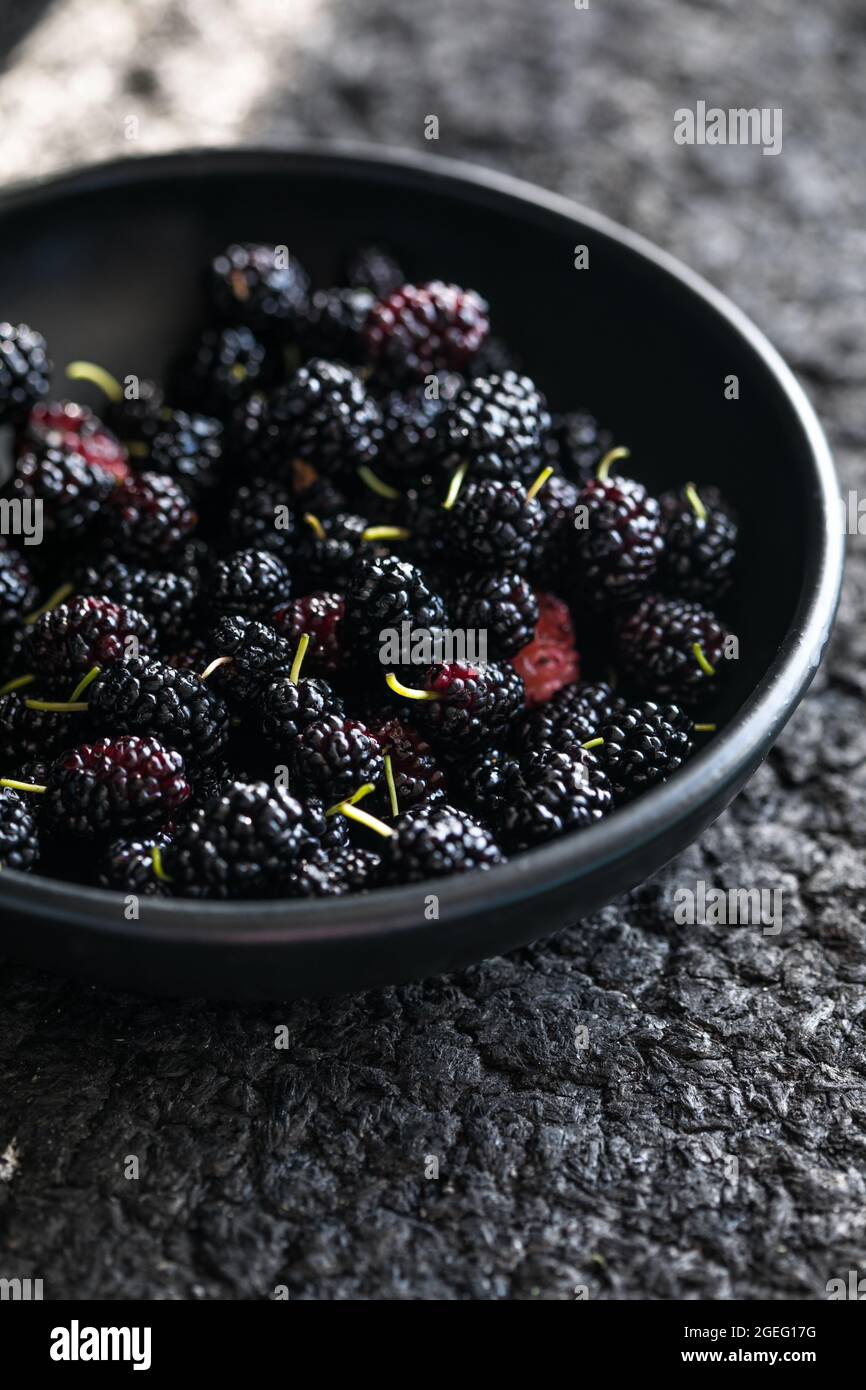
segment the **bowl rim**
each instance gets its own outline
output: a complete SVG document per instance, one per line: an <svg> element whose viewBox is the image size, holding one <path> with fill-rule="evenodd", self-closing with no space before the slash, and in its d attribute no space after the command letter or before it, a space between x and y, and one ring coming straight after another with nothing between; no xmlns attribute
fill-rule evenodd
<svg viewBox="0 0 866 1390"><path fill-rule="evenodd" d="M45 200L189 172L322 172L359 179L373 175L401 184L420 182L443 194L519 202L525 210L567 220L633 254L704 302L762 363L782 392L809 449L815 485L806 563L795 616L765 674L735 715L671 780L587 830L526 851L487 871L325 900L259 899L228 901L143 898L140 918L127 921L118 911L119 893L8 870L0 876L0 906L28 915L38 913L107 935L208 945L315 944L350 938L370 940L428 925L418 907L426 888L439 899L438 930L459 928L460 919L482 907L508 906L573 883L652 844L730 787L745 768L756 767L793 712L811 682L827 644L839 602L844 548L837 481L830 449L812 405L789 367L759 328L720 291L670 253L602 213L516 177L460 160L356 142L305 141L277 146L200 147L104 161L19 182L0 192L0 214Z"/></svg>

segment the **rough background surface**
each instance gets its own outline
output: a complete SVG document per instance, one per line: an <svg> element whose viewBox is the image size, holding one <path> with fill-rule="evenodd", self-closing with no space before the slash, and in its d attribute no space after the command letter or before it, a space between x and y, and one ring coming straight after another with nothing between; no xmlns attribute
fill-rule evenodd
<svg viewBox="0 0 866 1390"><path fill-rule="evenodd" d="M866 1051L864 1047L866 758L863 541L854 537L835 653L798 718L735 807L662 877L571 932L449 979L319 1004L261 1009L139 1002L7 967L0 970L0 1274L43 1277L46 1297L262 1298L280 1283L301 1298L573 1298L582 1285L592 1298L824 1298L826 1280L866 1266ZM421 148L424 115L440 116L442 153L474 157L576 195L667 245L729 292L767 330L801 374L831 432L845 488L863 488L866 250L862 165L866 76L866 18L860 0L826 0L821 4L606 0L578 13L568 0L440 0L433 6L402 0L211 0L195 3L60 0L55 5L19 4L0 30L0 167L11 176L125 150L124 118L138 115L140 149L231 139L276 141L298 134L366 138ZM696 103L783 106L785 150L678 148L672 141L672 110ZM748 927L675 927L670 896L699 877L719 885L782 887L785 928L774 938ZM291 1048L275 1052L273 1028L288 1025ZM121 1176L128 1154L140 1157L140 1181ZM439 1157L440 1180L425 1180L425 1154ZM573 1045L580 1024L589 1030L586 1051Z"/></svg>

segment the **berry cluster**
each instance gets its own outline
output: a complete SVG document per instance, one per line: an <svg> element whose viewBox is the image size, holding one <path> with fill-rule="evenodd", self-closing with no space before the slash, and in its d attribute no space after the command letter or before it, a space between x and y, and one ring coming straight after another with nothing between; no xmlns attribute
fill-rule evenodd
<svg viewBox="0 0 866 1390"><path fill-rule="evenodd" d="M389 250L363 246L344 260L338 286L317 288L287 248L244 242L218 253L208 269L209 318L165 369L164 386L77 361L66 375L103 393L101 410L51 396L52 368L44 338L25 324L0 323L0 425L7 427L14 462L1 496L42 506L43 545L0 537L0 870L43 873L146 896L211 898L335 896L496 866L509 856L593 824L676 772L711 726L692 722L722 676L729 636L706 604L730 587L737 553L737 520L716 488L685 484L657 496L622 468L629 453L584 409L555 413L503 341L490 336L490 307L476 291L439 280L411 282Z"/></svg>

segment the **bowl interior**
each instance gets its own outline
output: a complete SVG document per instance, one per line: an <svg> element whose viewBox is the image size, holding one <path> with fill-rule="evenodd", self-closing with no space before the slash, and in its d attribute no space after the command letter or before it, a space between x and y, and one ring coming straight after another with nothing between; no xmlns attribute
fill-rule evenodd
<svg viewBox="0 0 866 1390"><path fill-rule="evenodd" d="M802 587L809 482L790 411L761 360L736 340L712 309L672 277L590 228L580 234L525 206L502 206L481 190L452 190L421 181L409 191L392 170L350 165L326 171L310 166L279 177L253 161L159 173L118 186L94 176L89 186L12 209L0 221L3 316L33 322L47 335L56 365L81 356L101 362L118 375L157 376L202 319L201 266L233 238L284 244L308 266L318 286L333 283L342 251L368 239L392 244L415 279L442 278L477 287L490 300L495 330L518 349L525 368L542 385L555 409L587 407L631 449L633 473L655 490L683 481L718 482L738 509L743 529L741 574L736 597L724 601L723 612L740 641L740 654L709 717L726 719L757 685L791 624ZM575 269L575 246L588 248L588 269ZM78 385L68 393L98 401L89 388ZM738 398L725 394L732 375L738 380Z"/></svg>

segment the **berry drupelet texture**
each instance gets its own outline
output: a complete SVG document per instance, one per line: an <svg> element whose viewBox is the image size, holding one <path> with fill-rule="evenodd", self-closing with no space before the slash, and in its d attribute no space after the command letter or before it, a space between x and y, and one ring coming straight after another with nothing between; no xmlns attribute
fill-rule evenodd
<svg viewBox="0 0 866 1390"><path fill-rule="evenodd" d="M403 624L408 623L411 629L424 629L428 631L444 627L447 621L445 606L441 597L430 589L420 569L408 562L391 557L360 558L350 573L345 595L345 607L342 627L347 646L358 660L370 665L378 662L382 631L386 629L400 633Z"/></svg>
<svg viewBox="0 0 866 1390"><path fill-rule="evenodd" d="M380 744L362 722L332 713L310 723L295 741L293 752L294 765L299 779L308 792L324 801L329 806L351 795L366 783L379 784L384 778L385 768Z"/></svg>
<svg viewBox="0 0 866 1390"><path fill-rule="evenodd" d="M210 291L214 307L227 323L248 325L255 330L271 330L282 335L289 333L303 322L309 304L309 279L304 269L294 256L289 255L285 247L250 243L232 244L214 259L210 268Z"/></svg>
<svg viewBox="0 0 866 1390"><path fill-rule="evenodd" d="M139 559L145 562L164 558L175 552L194 531L198 518L187 493L180 484L170 477L157 472L144 472L129 477L112 489L102 514L107 548L125 558Z"/></svg>
<svg viewBox="0 0 866 1390"><path fill-rule="evenodd" d="M214 615L231 614L267 619L279 607L286 604L291 595L291 582L288 569L279 557L265 550L248 549L237 551L217 561L212 568L205 595L208 608Z"/></svg>
<svg viewBox="0 0 866 1390"><path fill-rule="evenodd" d="M366 518L354 513L344 512L320 518L308 511L303 514L296 550L296 570L303 576L306 583L318 587L335 587L344 585L352 567L359 556L370 549L362 538L369 524Z"/></svg>
<svg viewBox="0 0 866 1390"><path fill-rule="evenodd" d="M657 595L647 597L622 623L617 634L617 656L622 674L649 695L691 704L713 690L725 659L726 632L716 616L699 604Z"/></svg>
<svg viewBox="0 0 866 1390"><path fill-rule="evenodd" d="M78 596L41 615L26 631L22 648L22 658L29 670L57 682L67 676L73 680L95 666L106 667L130 655L145 655L155 650L157 643L156 633L149 619L137 609L121 606L102 596Z"/></svg>
<svg viewBox="0 0 866 1390"><path fill-rule="evenodd" d="M308 676L295 681L283 676L268 682L261 691L256 702L256 717L263 736L270 746L291 753L298 738L310 725L330 715L344 717L343 701L323 679Z"/></svg>
<svg viewBox="0 0 866 1390"><path fill-rule="evenodd" d="M416 883L428 879L492 868L504 860L503 853L490 833L470 816L446 806L433 808L426 814L408 813L395 823L393 836L385 841L382 856L383 881L392 884Z"/></svg>
<svg viewBox="0 0 866 1390"><path fill-rule="evenodd" d="M238 488L229 505L226 521L228 536L237 549L254 549L271 551L288 560L295 533L294 494L287 484L278 480L257 476Z"/></svg>
<svg viewBox="0 0 866 1390"><path fill-rule="evenodd" d="M182 572L153 569L122 560L116 556L108 555L86 568L77 577L76 588L80 593L105 596L121 607L135 609L144 614L155 628L160 644L169 650L181 646L191 639L200 589L200 576L194 567L185 565Z"/></svg>
<svg viewBox="0 0 866 1390"><path fill-rule="evenodd" d="M431 745L419 731L389 712L368 720L368 727L389 759L398 811L403 811L421 804L434 805L444 801L446 792L446 776ZM388 814L393 811L389 803Z"/></svg>
<svg viewBox="0 0 866 1390"><path fill-rule="evenodd" d="M50 768L45 812L58 834L94 838L157 825L169 819L181 809L192 794L181 755L151 738L132 737L104 738L93 745L82 745L63 754Z"/></svg>
<svg viewBox="0 0 866 1390"><path fill-rule="evenodd" d="M297 598L274 614L273 621L276 630L290 641L294 650L302 633L310 638L304 667L311 675L333 677L343 666L341 635L345 599L335 591L318 591Z"/></svg>
<svg viewBox="0 0 866 1390"><path fill-rule="evenodd" d="M45 527L65 539L82 532L94 523L113 492L116 480L109 471L89 465L81 454L62 448L43 446L35 450L26 448L17 458L11 479L4 489L7 494L24 501L41 503L44 511Z"/></svg>
<svg viewBox="0 0 866 1390"><path fill-rule="evenodd" d="M73 742L73 718L56 712L33 709L25 702L35 687L31 686L20 691L12 691L0 696L0 769L20 767L22 763L41 761Z"/></svg>
<svg viewBox="0 0 866 1390"><path fill-rule="evenodd" d="M431 698L418 701L418 717L437 745L453 756L476 748L488 741L493 742L523 706L524 688L520 677L509 664L491 663L478 667L457 663L441 663L429 669L423 687Z"/></svg>
<svg viewBox="0 0 866 1390"><path fill-rule="evenodd" d="M623 701L606 682L582 682L565 685L548 700L533 707L517 720L511 734L513 745L525 754L548 747L561 749L588 742L598 736L602 725L609 721L623 706Z"/></svg>
<svg viewBox="0 0 866 1390"><path fill-rule="evenodd" d="M692 752L692 720L676 705L663 705L648 701L639 705L623 707L599 730L604 742L595 752L611 783L616 804L624 804L669 776L680 767Z"/></svg>
<svg viewBox="0 0 866 1390"><path fill-rule="evenodd" d="M120 441L93 412L86 407L70 401L40 402L35 405L28 418L26 432L27 438L42 446L79 454L91 468L100 468L119 480L128 476L130 471L126 450Z"/></svg>
<svg viewBox="0 0 866 1390"><path fill-rule="evenodd" d="M381 866L381 857L373 851L352 846L347 846L336 851L321 850L299 863L287 880L287 890L290 896L302 898L316 898L336 896L367 891L375 885Z"/></svg>
<svg viewBox="0 0 866 1390"><path fill-rule="evenodd" d="M206 763L218 758L228 738L229 713L224 701L193 673L175 669L161 661L133 658L111 666L96 678L88 691L91 718L113 732L145 735L158 738L168 746Z"/></svg>
<svg viewBox="0 0 866 1390"><path fill-rule="evenodd" d="M134 894L139 897L165 897L169 895L169 886L167 882L159 878L154 867L154 848L164 849L166 842L164 836L134 839L117 839L109 845L98 864L96 874L98 886L127 895Z"/></svg>
<svg viewBox="0 0 866 1390"><path fill-rule="evenodd" d="M452 624L457 628L484 634L488 656L494 660L512 657L532 640L540 612L537 597L525 579L515 574L492 574L469 572L459 582L449 604Z"/></svg>
<svg viewBox="0 0 866 1390"><path fill-rule="evenodd" d="M38 600L38 589L29 565L21 553L5 547L5 541L0 536L0 629L15 626L32 609L36 607Z"/></svg>
<svg viewBox="0 0 866 1390"><path fill-rule="evenodd" d="M613 796L609 779L591 753L579 749L569 753L546 749L532 755L522 766L520 783L504 801L498 823L504 844L513 851L524 850L568 831L585 829L605 816L613 808Z"/></svg>
<svg viewBox="0 0 866 1390"><path fill-rule="evenodd" d="M265 431L270 443L286 457L300 457L328 474L343 473L375 461L382 421L380 410L358 373L344 363L314 357L298 370L290 381L270 396L265 418Z"/></svg>
<svg viewBox="0 0 866 1390"><path fill-rule="evenodd" d="M24 421L33 405L48 393L52 368L44 338L25 324L14 325L3 321L0 325L0 423L20 424Z"/></svg>
<svg viewBox="0 0 866 1390"><path fill-rule="evenodd" d="M478 482L467 481L461 490L450 512L450 534L453 547L466 562L479 568L522 574L527 569L544 527L544 514L537 499L529 497L525 488L519 483L485 479Z"/></svg>
<svg viewBox="0 0 866 1390"><path fill-rule="evenodd" d="M0 787L0 871L11 870L27 872L34 868L39 858L39 848L36 819L24 796L9 788Z"/></svg>
<svg viewBox="0 0 866 1390"><path fill-rule="evenodd" d="M706 487L697 492L690 484L678 491L666 493L660 497L665 548L660 574L665 588L679 597L700 600L721 596L730 587L737 550L738 526L717 488Z"/></svg>
<svg viewBox="0 0 866 1390"><path fill-rule="evenodd" d="M145 444L147 454L143 466L148 472L172 478L181 486L189 498L199 500L215 489L220 481L223 456L223 427L219 420L211 416L178 410L164 411L160 414L155 431L147 433Z"/></svg>
<svg viewBox="0 0 866 1390"><path fill-rule="evenodd" d="M264 897L281 895L304 841L303 810L302 804L282 788L262 783L233 783L224 795L212 797L196 809L177 830L162 859L174 891L183 896L202 898Z"/></svg>
<svg viewBox="0 0 866 1390"><path fill-rule="evenodd" d="M267 349L249 327L241 325L206 329L190 352L185 354L174 364L169 376L172 399L193 411L223 419L255 390L272 385L274 370Z"/></svg>
<svg viewBox="0 0 866 1390"><path fill-rule="evenodd" d="M574 532L574 555L577 565L577 591L580 599L598 609L632 600L644 590L654 578L664 547L659 504L639 482L622 477L592 478L581 490L578 500L580 526Z"/></svg>
<svg viewBox="0 0 866 1390"><path fill-rule="evenodd" d="M586 411L573 411L553 416L550 431L545 442L546 460L559 468L567 478L579 486L585 485L595 473L602 459L613 446L613 437L610 431L600 427L596 419Z"/></svg>
<svg viewBox="0 0 866 1390"><path fill-rule="evenodd" d="M550 419L545 399L532 380L513 371L507 371L500 375L475 378L447 402L439 417L440 446L443 454L452 465L486 458L488 473L496 474L495 459L502 460L502 476L519 473L528 459L536 475L544 464L539 457Z"/></svg>
<svg viewBox="0 0 866 1390"><path fill-rule="evenodd" d="M438 281L422 285L406 284L372 306L364 331L369 359L379 371L396 379L422 379L440 370L460 371L481 347L489 331L488 305L475 291Z"/></svg>

